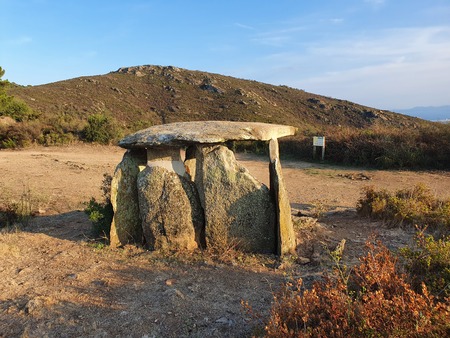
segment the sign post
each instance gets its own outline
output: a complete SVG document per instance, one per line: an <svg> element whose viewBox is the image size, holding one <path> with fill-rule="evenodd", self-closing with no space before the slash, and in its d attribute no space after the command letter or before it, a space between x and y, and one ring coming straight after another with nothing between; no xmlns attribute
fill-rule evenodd
<svg viewBox="0 0 450 338"><path fill-rule="evenodd" d="M325 136L314 136L313 139L313 159L315 159L316 155L317 147L321 147L322 149L322 153L321 157L322 161L324 160L325 150Z"/></svg>

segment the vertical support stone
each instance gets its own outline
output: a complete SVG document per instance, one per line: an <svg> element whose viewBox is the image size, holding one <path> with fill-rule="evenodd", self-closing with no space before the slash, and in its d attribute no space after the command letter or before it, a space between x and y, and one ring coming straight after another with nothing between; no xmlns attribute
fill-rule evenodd
<svg viewBox="0 0 450 338"><path fill-rule="evenodd" d="M284 183L279 156L279 148L277 139L271 139L269 142L269 153L270 189L275 203L276 221L277 254L282 255L295 252L296 244L295 232L294 231L291 214L291 209L286 189Z"/></svg>
<svg viewBox="0 0 450 338"><path fill-rule="evenodd" d="M122 160L116 168L111 184L111 201L114 212L110 233L110 240L111 246L116 247L131 243L142 243L142 235L141 220L139 216L139 207L137 185L137 179L139 172L145 168L146 160L146 153L145 149L139 150L128 150L124 155Z"/></svg>
<svg viewBox="0 0 450 338"><path fill-rule="evenodd" d="M203 244L199 240L197 234L201 232L204 225L203 214L194 184L184 177L163 167L157 166L147 166L138 176L137 184L138 188L140 213L142 220L142 227L147 244L151 250L192 250Z"/></svg>
<svg viewBox="0 0 450 338"><path fill-rule="evenodd" d="M236 160L233 152L224 146L218 145L198 145L195 153L195 162L191 163L192 170L196 170L194 176L201 203L205 213L205 235L207 247L224 248L230 245L234 245L238 248L245 251L265 253L273 253L275 249L275 226L274 209L269 190L266 186L259 182L241 165ZM190 161L194 154L186 155L186 159Z"/></svg>

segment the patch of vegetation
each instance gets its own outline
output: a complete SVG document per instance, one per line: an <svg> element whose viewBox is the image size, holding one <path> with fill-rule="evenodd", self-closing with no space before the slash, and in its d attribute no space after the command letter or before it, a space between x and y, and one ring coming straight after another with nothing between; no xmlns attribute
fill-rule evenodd
<svg viewBox="0 0 450 338"><path fill-rule="evenodd" d="M404 260L404 264L409 274L413 288L417 291L419 291L423 282L427 287L431 293L440 298L450 297L450 236L437 240L430 235L425 235L423 230L416 235L416 245L413 247L408 247L401 249L400 254Z"/></svg>
<svg viewBox="0 0 450 338"><path fill-rule="evenodd" d="M91 234L94 238L98 239L109 240L110 230L114 212L112 206L110 193L112 177L108 174L104 174L101 189L103 193L103 201L98 202L93 196L87 204L85 209L85 213L89 216L89 218L92 223Z"/></svg>
<svg viewBox="0 0 450 338"><path fill-rule="evenodd" d="M415 246L403 248L400 252L414 289L419 292L423 282L431 292L438 297L450 297L450 200L444 201L437 199L425 185L418 185L410 189L406 189L391 193L385 190L376 191L373 187L364 188L364 195L358 202L357 210L360 215L369 216L376 219L380 219L392 225L410 224L423 229L417 233ZM425 229L432 230L437 239L430 235L425 235Z"/></svg>
<svg viewBox="0 0 450 338"><path fill-rule="evenodd" d="M104 114L93 114L88 117L87 122L87 126L82 130L83 139L89 142L94 142L102 144L108 144L119 139L121 135L120 129L117 125L113 118L108 116Z"/></svg>
<svg viewBox="0 0 450 338"><path fill-rule="evenodd" d="M347 165L354 165L384 169L397 168L425 168L446 169L450 167L450 125L436 123L432 124L423 123L413 128L398 129L387 126L380 126L364 129L345 127L328 127L316 132L315 135L326 135L326 145L325 160L332 163L339 163ZM280 140L281 153L290 155L302 159L312 159L312 134L304 133L286 141Z"/></svg>
<svg viewBox="0 0 450 338"><path fill-rule="evenodd" d="M24 186L23 191L19 199L14 199L6 194L4 189L0 201L0 228L7 228L17 226L27 226L33 216L33 211L36 207L37 202L31 192L29 187Z"/></svg>
<svg viewBox="0 0 450 338"><path fill-rule="evenodd" d="M264 336L269 337L423 337L446 336L450 331L450 314L445 303L437 302L424 285L420 293L414 291L400 272L397 260L380 242L375 244L368 242L368 255L360 259L360 264L352 269L351 273L340 265L339 253L336 253L336 270L322 280L315 282L310 290L304 288L302 279L287 283L282 290L275 294L269 318L266 322ZM251 313L252 311L248 304L244 304Z"/></svg>
<svg viewBox="0 0 450 338"><path fill-rule="evenodd" d="M392 225L412 224L424 226L428 226L432 229L441 233L446 234L450 233L450 200L440 200L435 197L429 188L423 185L417 185L410 189L406 189L391 193L386 190L375 190L374 186L366 187L363 192L363 196L359 200L357 206L357 212L363 216L368 216L374 219L380 219Z"/></svg>
<svg viewBox="0 0 450 338"><path fill-rule="evenodd" d="M27 104L19 99L7 94L6 90L10 84L7 80L1 80L5 73L1 66L0 69L0 116L9 116L17 122L22 122L27 120L31 120L37 117Z"/></svg>
<svg viewBox="0 0 450 338"><path fill-rule="evenodd" d="M311 214L312 217L317 219L319 220L329 211L329 207L325 204L326 201L319 199L315 199L317 200L312 201L310 210Z"/></svg>

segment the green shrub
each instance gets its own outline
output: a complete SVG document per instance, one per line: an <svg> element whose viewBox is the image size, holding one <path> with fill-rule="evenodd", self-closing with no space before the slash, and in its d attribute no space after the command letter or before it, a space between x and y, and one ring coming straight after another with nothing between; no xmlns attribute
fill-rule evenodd
<svg viewBox="0 0 450 338"><path fill-rule="evenodd" d="M10 138L5 138L7 139L2 140L0 146L0 148L9 149L14 149L18 147L16 141Z"/></svg>
<svg viewBox="0 0 450 338"><path fill-rule="evenodd" d="M401 257L404 259L405 266L410 276L411 282L415 290L419 290L423 282L430 291L436 296L441 298L450 297L450 236L442 239L436 240L430 235L426 236L422 230L417 235L416 240L416 244L414 248L407 247L400 250Z"/></svg>
<svg viewBox="0 0 450 338"><path fill-rule="evenodd" d="M89 218L92 223L92 227L91 232L93 237L96 238L109 239L110 232L113 215L114 214L110 196L111 184L112 178L109 174L105 174L102 183L101 190L103 194L103 201L98 203L93 196L87 204L85 209L85 213L89 216Z"/></svg>
<svg viewBox="0 0 450 338"><path fill-rule="evenodd" d="M91 198L91 200L87 203L87 207L85 209L86 214L89 216L89 219L92 223L92 229L91 233L94 238L109 238L110 229L113 216L113 210L111 202L97 202L95 198Z"/></svg>
<svg viewBox="0 0 450 338"><path fill-rule="evenodd" d="M27 120L31 120L36 118L37 116L26 103L7 94L6 90L11 84L6 80L1 80L1 78L4 74L4 70L0 67L0 116L8 116L14 119L15 121L20 122Z"/></svg>
<svg viewBox="0 0 450 338"><path fill-rule="evenodd" d="M75 141L75 137L71 132L61 133L54 131L44 131L39 138L39 143L46 146L59 145L71 144Z"/></svg>
<svg viewBox="0 0 450 338"><path fill-rule="evenodd" d="M27 104L22 101L15 99L7 100L5 103L0 101L0 105L4 103L3 107L1 108L0 115L9 116L15 120L15 121L20 122L36 118L36 116Z"/></svg>
<svg viewBox="0 0 450 338"><path fill-rule="evenodd" d="M91 142L95 142L103 144L108 144L115 140L119 138L121 134L119 128L113 118L102 114L94 114L88 117L88 125L84 128L82 134L85 141Z"/></svg>

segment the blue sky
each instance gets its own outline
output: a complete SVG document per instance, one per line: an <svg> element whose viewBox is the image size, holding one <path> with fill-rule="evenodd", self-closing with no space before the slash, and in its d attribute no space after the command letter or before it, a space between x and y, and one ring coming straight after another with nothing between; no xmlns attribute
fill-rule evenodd
<svg viewBox="0 0 450 338"><path fill-rule="evenodd" d="M285 85L382 109L408 108L416 106L450 105L450 0L245 0L209 1L197 0L0 0L2 27L0 31L0 66L6 70L4 78L22 85L37 85L82 76L104 74L122 67L148 64L171 65L194 70L200 70L280 85Z"/></svg>

